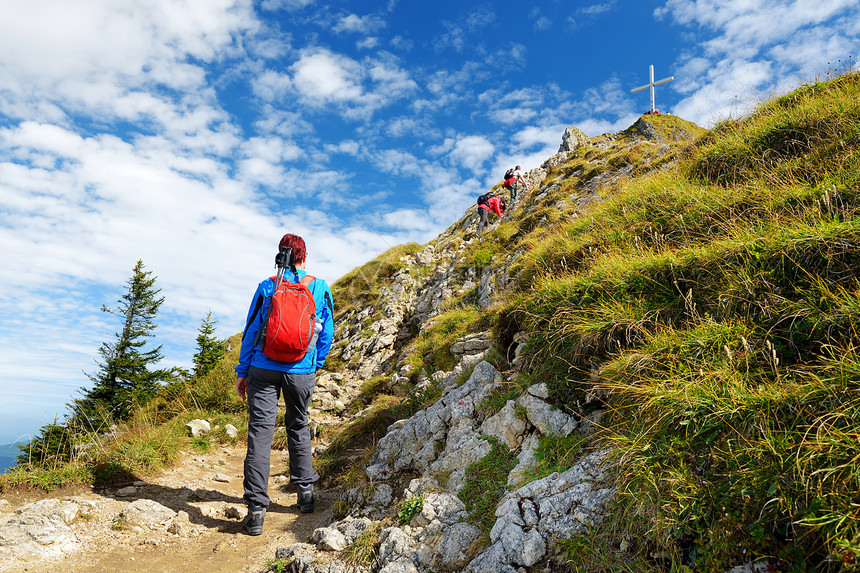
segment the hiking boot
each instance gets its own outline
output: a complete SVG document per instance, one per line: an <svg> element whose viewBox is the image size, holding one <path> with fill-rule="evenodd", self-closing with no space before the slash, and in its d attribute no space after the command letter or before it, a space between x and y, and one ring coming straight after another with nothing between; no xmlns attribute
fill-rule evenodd
<svg viewBox="0 0 860 573"><path fill-rule="evenodd" d="M298 503L301 513L313 513L314 510L313 484L307 485L298 485Z"/></svg>
<svg viewBox="0 0 860 573"><path fill-rule="evenodd" d="M248 507L248 512L242 523L244 529L249 536L257 536L262 534L266 508L262 506L254 504L250 504Z"/></svg>

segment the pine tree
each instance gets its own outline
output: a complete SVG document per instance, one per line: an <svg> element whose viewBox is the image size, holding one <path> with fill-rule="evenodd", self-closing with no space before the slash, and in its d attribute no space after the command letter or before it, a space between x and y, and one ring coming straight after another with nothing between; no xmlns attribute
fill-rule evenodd
<svg viewBox="0 0 860 573"><path fill-rule="evenodd" d="M161 345L145 350L145 346L156 327L155 317L165 297L157 297L161 290L154 287L156 277L151 277L151 271L145 271L143 262L139 260L134 268L125 293L118 302L118 308L114 311L103 305L101 310L123 320L123 329L115 335L117 340L103 343L99 350L102 360L97 373L87 376L95 383L92 389L84 390L84 398L75 400L76 413L85 417L91 422L106 420L120 420L128 417L133 410L134 405L145 403L156 393L160 382L170 378L169 370L149 368L162 358Z"/></svg>
<svg viewBox="0 0 860 573"><path fill-rule="evenodd" d="M198 331L197 342L197 351L193 357L193 361L195 368L194 376L201 376L209 372L218 363L225 353L224 342L218 339L214 335L216 322L212 317L211 309L204 318Z"/></svg>
<svg viewBox="0 0 860 573"><path fill-rule="evenodd" d="M17 464L23 466L28 464L40 467L52 467L71 459L74 445L74 434L68 426L58 423L56 418L51 422L46 424L41 427L37 436L32 439L28 444L19 444L18 447L21 452L17 457Z"/></svg>

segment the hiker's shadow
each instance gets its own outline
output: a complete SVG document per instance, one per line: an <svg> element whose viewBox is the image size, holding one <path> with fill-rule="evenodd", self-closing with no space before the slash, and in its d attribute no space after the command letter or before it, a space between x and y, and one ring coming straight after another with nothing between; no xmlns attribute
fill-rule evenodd
<svg viewBox="0 0 860 573"><path fill-rule="evenodd" d="M243 533L242 521L246 512L246 502L243 498L211 488L172 487L149 483L144 480L137 479L138 484L142 481L146 483L135 486L136 491L127 495L114 495L118 499L131 502L140 499L153 500L178 513L181 511L186 513L190 523L226 533ZM267 509L267 513L300 513L296 504L284 505L272 501ZM287 492L287 486L272 486L283 492Z"/></svg>

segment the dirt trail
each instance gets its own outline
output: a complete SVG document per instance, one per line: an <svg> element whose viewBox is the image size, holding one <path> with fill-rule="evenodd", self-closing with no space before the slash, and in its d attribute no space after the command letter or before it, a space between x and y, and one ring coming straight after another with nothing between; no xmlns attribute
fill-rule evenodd
<svg viewBox="0 0 860 573"><path fill-rule="evenodd" d="M58 562L31 562L5 571L95 573L134 570L149 573L168 571L219 573L259 572L265 569L265 560L274 558L276 549L298 542L307 542L313 530L330 522L330 500L325 491L315 491L316 511L312 514L301 514L296 505L296 493L281 473L286 467L286 452L273 451L269 493L273 503L267 512L263 536L252 537L244 534L240 522L246 511L242 496L243 463L245 450L243 445L227 445L205 454L186 454L178 464L158 475L136 482L136 493L121 497L117 493L121 487L75 492L76 496L96 502L96 508L70 525L84 549ZM130 502L142 498L154 500L178 512L185 511L189 518L178 535L167 532L167 525L137 531L116 528L115 521L121 510ZM36 499L67 496L70 492L54 493L48 495L12 494L3 496L14 509Z"/></svg>

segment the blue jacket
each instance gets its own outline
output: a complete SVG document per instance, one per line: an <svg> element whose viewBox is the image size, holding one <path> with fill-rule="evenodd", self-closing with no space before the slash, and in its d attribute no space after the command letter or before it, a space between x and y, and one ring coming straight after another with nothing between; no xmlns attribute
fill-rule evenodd
<svg viewBox="0 0 860 573"><path fill-rule="evenodd" d="M239 360L236 370L238 377L246 377L250 366L266 369L299 374L312 373L323 366L332 343L333 335L333 304L330 288L324 280L317 278L310 283L309 288L315 301L317 322L322 328L318 335L315 347L310 349L302 360L294 363L281 362L268 358L262 351L259 344L254 345L264 317L268 317L270 298L273 293L274 281L269 278L259 283L251 304L246 321L246 327L243 335ZM305 270L298 270L294 276L287 272L283 279L298 283L306 274Z"/></svg>

